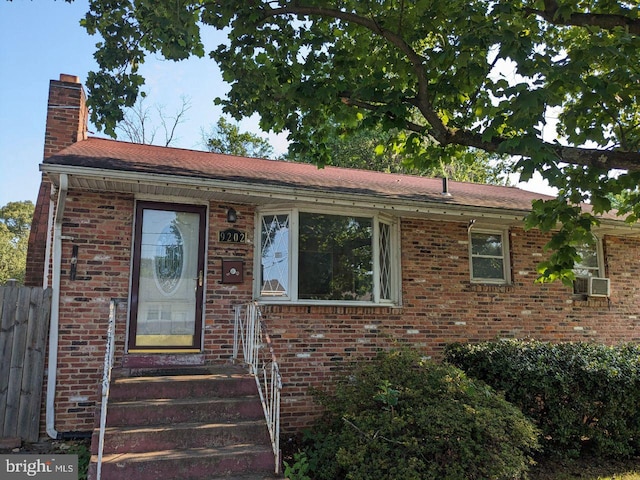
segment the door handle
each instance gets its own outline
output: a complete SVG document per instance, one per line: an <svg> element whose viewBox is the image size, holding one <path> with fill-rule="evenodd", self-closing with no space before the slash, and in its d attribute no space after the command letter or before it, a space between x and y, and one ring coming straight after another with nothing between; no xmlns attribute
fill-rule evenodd
<svg viewBox="0 0 640 480"><path fill-rule="evenodd" d="M197 283L196 284L195 290L197 291L197 289L203 286L204 281L203 270L199 270L198 277L194 279Z"/></svg>

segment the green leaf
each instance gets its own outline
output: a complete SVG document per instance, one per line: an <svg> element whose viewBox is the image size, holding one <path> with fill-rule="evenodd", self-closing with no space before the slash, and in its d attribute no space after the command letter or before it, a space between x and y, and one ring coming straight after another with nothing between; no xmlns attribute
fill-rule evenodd
<svg viewBox="0 0 640 480"><path fill-rule="evenodd" d="M486 158L516 158L521 180L529 180L537 173L560 190L563 199L530 216L526 227L546 229L577 226L574 213L564 206L590 200L596 213L608 212L615 205L632 222L640 218L637 191L640 167L640 73L640 35L630 26L638 21L637 9L622 0L587 2L558 1L551 20L531 13L531 8L545 9L544 1L487 2L483 0L417 1L406 2L345 0L340 2L223 2L138 0L134 1L90 0L89 10L82 23L89 33L100 36L95 55L99 70L87 76L92 122L112 136L125 108L133 104L145 81L137 72L148 54L178 60L205 55L200 31L212 27L227 33L228 40L210 53L231 88L226 96L215 101L235 120L258 114L263 130L288 131L292 156L323 165L336 161L336 137L371 132L386 138L357 158L375 158L380 169L433 175L453 167L466 179L482 170L488 179ZM475 161L458 161L462 151L478 156ZM565 268L550 271L548 278L562 278ZM580 25L572 19L590 17L590 25ZM439 162L455 151L455 162ZM478 168L463 170L473 162Z"/></svg>

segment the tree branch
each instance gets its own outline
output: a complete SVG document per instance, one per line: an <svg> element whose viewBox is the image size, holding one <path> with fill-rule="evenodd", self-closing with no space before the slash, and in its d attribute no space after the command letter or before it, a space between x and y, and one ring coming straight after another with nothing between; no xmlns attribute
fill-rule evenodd
<svg viewBox="0 0 640 480"><path fill-rule="evenodd" d="M540 140L538 149L545 149L553 152L558 161L578 165L595 167L603 169L626 169L630 171L640 171L639 156L637 152L628 152L613 150L603 150L580 148L557 145ZM467 130L449 130L448 141L449 143L472 147L494 153L505 150L501 148L507 140L506 138L496 137L486 140L479 134L472 133ZM374 112L380 112L382 105L375 104L351 98L346 93L341 95L341 100L344 104L368 110ZM428 127L405 120L404 125L407 130L425 135L434 136L432 131ZM522 149L512 148L505 152L514 155L530 156L531 152Z"/></svg>
<svg viewBox="0 0 640 480"><path fill-rule="evenodd" d="M157 107L160 120L162 125L165 132L165 146L169 146L173 142L177 126L183 122L183 118L191 107L191 103L184 95L181 99L182 104L180 109L176 113L175 117L165 117L161 109L161 107ZM166 119L168 118L172 118L173 122L169 128Z"/></svg>
<svg viewBox="0 0 640 480"><path fill-rule="evenodd" d="M363 17L353 13L331 8L299 5L294 5L267 10L264 19L274 16L293 14L298 15L312 15L332 18L359 25L382 37L405 54L415 71L418 82L418 90L415 105L432 127L434 137L445 144L450 132L432 107L428 94L428 80L425 69L426 59L420 55L408 44L400 34L393 32L382 27L373 19Z"/></svg>
<svg viewBox="0 0 640 480"><path fill-rule="evenodd" d="M640 155L636 152L630 152L615 150L603 150L564 146L549 143L539 139L539 149L545 149L553 152L558 161L576 165L586 166L609 170L614 169L625 169L631 171L640 171ZM450 143L473 147L490 152L500 152L512 155L531 156L531 150L513 148L501 148L508 139L497 137L486 140L481 135L465 130L457 130L450 136Z"/></svg>
<svg viewBox="0 0 640 480"><path fill-rule="evenodd" d="M411 102L422 114L429 126L424 126L405 120L405 125L408 130L431 136L434 140L443 145L452 144L473 147L493 153L497 152L528 157L532 155L531 147L506 146L509 139L497 136L486 140L481 133L449 128L443 123L430 102L428 92L428 80L426 68L426 59L416 52L404 39L401 35L384 28L373 19L364 17L354 13L326 7L306 6L297 3L283 7L266 9L262 20L283 15L309 15L335 19L359 25L382 37L404 54L413 67L418 82L418 92ZM640 153L615 150L601 150L563 146L546 142L540 138L538 148L551 152L558 161L576 165L589 166L605 169L626 169L630 171L640 171ZM558 9L557 0L545 0L545 10L526 9L527 13L537 15L552 23L562 25L593 25L608 29L618 26L628 27L632 32L640 32L640 21L620 15L600 14L573 14L566 20L555 15ZM380 105L352 98L347 95L340 96L342 103L380 113Z"/></svg>
<svg viewBox="0 0 640 480"><path fill-rule="evenodd" d="M384 105L382 104L376 104L351 98L348 94L342 93L340 96L342 102L346 105L361 108L370 111L379 113ZM405 127L407 130L426 135L432 135L428 127L407 120L403 120ZM383 113L392 118L398 118L386 111Z"/></svg>
<svg viewBox="0 0 640 480"><path fill-rule="evenodd" d="M557 15L558 5L554 0L548 1L545 1L545 10L526 8L523 10L529 14L536 15L550 23L555 25L576 26L584 27L587 26L595 26L607 30L612 30L617 27L627 28L629 32L636 35L640 34L640 19L636 19L620 14L581 13L572 13L567 17L562 17Z"/></svg>

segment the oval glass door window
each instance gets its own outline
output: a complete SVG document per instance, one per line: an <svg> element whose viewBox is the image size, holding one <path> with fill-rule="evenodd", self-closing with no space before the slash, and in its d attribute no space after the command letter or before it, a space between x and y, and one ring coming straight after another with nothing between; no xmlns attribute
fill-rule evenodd
<svg viewBox="0 0 640 480"><path fill-rule="evenodd" d="M154 276L159 289L165 294L170 295L175 292L179 285L182 276L184 265L184 240L179 228L174 224L169 224L164 227L157 240L155 256L154 257Z"/></svg>

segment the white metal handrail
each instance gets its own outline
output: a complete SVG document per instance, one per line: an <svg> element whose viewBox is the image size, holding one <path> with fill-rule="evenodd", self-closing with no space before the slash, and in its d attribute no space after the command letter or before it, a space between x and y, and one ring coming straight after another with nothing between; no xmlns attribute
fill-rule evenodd
<svg viewBox="0 0 640 480"><path fill-rule="evenodd" d="M255 378L267 424L275 459L275 473L279 475L281 462L279 441L280 421L280 402L282 383L278 363L262 318L259 306L255 303L234 306L235 313L233 358L237 361L242 354L241 360L248 365L250 372Z"/></svg>
<svg viewBox="0 0 640 480"><path fill-rule="evenodd" d="M98 452L97 457L97 463L96 480L101 480L101 472L104 444L104 440L106 424L107 407L114 354L115 330L115 324L116 310L118 301L115 299L111 299L109 309L109 317L107 333L107 340L105 352L103 377L102 380L102 397L100 423Z"/></svg>

